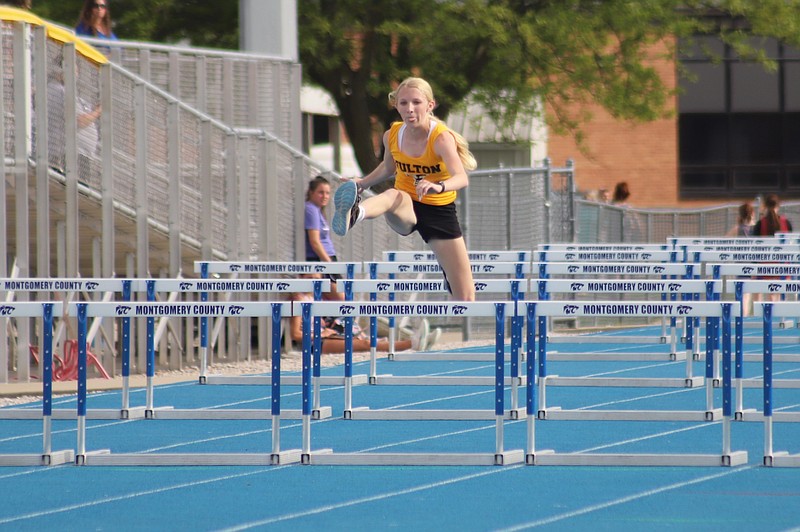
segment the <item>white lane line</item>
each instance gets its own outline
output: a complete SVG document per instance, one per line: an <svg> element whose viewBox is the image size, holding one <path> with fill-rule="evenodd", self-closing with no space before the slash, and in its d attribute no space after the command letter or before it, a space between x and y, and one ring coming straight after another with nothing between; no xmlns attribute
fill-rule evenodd
<svg viewBox="0 0 800 532"><path fill-rule="evenodd" d="M506 532L510 532L543 526L602 510L669 491L680 489L689 486L724 477L752 469L756 466L747 466L739 468L726 470L726 471L682 482L675 483L658 488L637 493L602 503L589 506L569 512L549 517L544 519L522 523L513 527L500 529Z"/></svg>
<svg viewBox="0 0 800 532"><path fill-rule="evenodd" d="M177 484L170 486L137 492L111 497L89 501L82 503L59 507L12 517L0 519L0 525L11 523L28 519L33 519L76 510L80 510L112 502L124 501L140 497L153 495L181 489L190 488L221 481L225 481L254 475L269 472L273 470L281 469L290 466L271 466L267 468L252 471L191 482Z"/></svg>
<svg viewBox="0 0 800 532"><path fill-rule="evenodd" d="M366 497L310 509L300 512L293 513L262 520L243 523L234 527L222 529L231 532L266 526L268 525L323 513L344 508L424 491L507 471L524 466L518 465L499 469L490 469L481 472L432 483Z"/></svg>

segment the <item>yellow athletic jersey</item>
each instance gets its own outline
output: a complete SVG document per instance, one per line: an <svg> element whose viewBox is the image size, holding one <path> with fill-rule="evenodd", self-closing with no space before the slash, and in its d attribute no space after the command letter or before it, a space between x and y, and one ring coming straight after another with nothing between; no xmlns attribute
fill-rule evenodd
<svg viewBox="0 0 800 532"><path fill-rule="evenodd" d="M429 193L420 200L417 196L414 180L423 178L434 183L448 180L451 176L444 162L434 151L434 142L439 135L448 130L447 126L440 122L433 120L433 126L429 134L425 151L420 157L412 157L400 151L400 135L404 125L404 122L395 122L390 127L388 139L388 146L395 163L395 188L408 193L414 201L418 201L431 205L446 205L456 201L456 192L447 190L443 193Z"/></svg>

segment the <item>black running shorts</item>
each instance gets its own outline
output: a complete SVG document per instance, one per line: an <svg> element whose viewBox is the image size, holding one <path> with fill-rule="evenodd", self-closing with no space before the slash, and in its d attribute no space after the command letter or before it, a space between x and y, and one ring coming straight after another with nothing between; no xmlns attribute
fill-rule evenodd
<svg viewBox="0 0 800 532"><path fill-rule="evenodd" d="M415 229L420 235L426 243L433 239L441 239L445 240L458 238L462 236L462 232L458 221L455 203L439 206L428 205L412 200L414 211L417 219L417 223Z"/></svg>

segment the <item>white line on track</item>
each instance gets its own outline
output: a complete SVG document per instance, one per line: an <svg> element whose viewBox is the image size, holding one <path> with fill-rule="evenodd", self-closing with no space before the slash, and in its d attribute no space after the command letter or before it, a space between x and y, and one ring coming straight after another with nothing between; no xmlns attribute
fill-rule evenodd
<svg viewBox="0 0 800 532"><path fill-rule="evenodd" d="M602 503L585 507L580 509L539 520L520 524L513 527L505 528L501 530L510 532L543 526L591 513L634 501L640 499L683 488L696 484L724 477L752 469L756 466L745 466L740 468L732 469L722 472L668 485L619 498Z"/></svg>

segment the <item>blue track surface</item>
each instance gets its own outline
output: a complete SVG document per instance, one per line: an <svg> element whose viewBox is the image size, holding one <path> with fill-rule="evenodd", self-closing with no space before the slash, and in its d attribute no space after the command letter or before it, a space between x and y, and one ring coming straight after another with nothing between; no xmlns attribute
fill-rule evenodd
<svg viewBox="0 0 800 532"><path fill-rule="evenodd" d="M260 529L362 530L391 528L421 530L519 530L528 528L606 530L784 530L800 527L800 470L762 467L763 425L757 422L737 422L732 425L732 449L748 451L749 464L737 467L430 466L426 467L285 465L278 466L28 467L1 467L0 529L19 530ZM332 406L334 417L312 422L312 449L331 448L337 452L494 452L495 421L370 421L341 419L344 393L340 386L322 387L322 404ZM272 421L193 421L155 420L87 421L87 450L110 449L114 453L176 453L203 452L270 453ZM721 423L542 420L536 424L536 448L562 452L660 453L721 453ZM706 389L548 387L548 405L566 408L625 409L704 409ZM491 386L361 386L353 388L353 406L400 409L494 409ZM196 408L270 408L269 387L200 385L194 381L155 388L155 407ZM549 373L558 375L681 376L686 362L623 361L619 362L549 362ZM407 362L379 360L378 372L399 375L494 375L492 362ZM0 453L41 452L41 421L1 420ZM774 449L800 453L800 423L775 423ZM557 344L558 352L596 350L640 352L664 347L622 343L589 345ZM76 421L54 420L53 449L76 449ZM505 449L525 449L525 421L505 422ZM281 420L282 449L302 447L300 420ZM800 392L795 389L775 389L775 411L798 411ZM119 408L119 392L91 394L88 408ZM282 407L300 408L300 387L283 387ZM783 363L775 365L775 375L784 378L800 378L800 365ZM745 389L744 405L762 410L761 389ZM75 408L75 397L57 397L54 408ZM760 363L747 363L745 377L760 376ZM133 391L132 406L144 405L144 390ZM800 351L797 345L776 346L776 353ZM368 363L355 364L354 374L367 373ZM341 375L342 367L324 368L324 374ZM693 362L696 375L703 375L703 362ZM797 338L796 328L777 334ZM756 353L761 347L746 345L745 352ZM462 350L491 352L493 347ZM653 335L653 330L641 328L637 333ZM520 389L520 404L524 406L524 388Z"/></svg>

